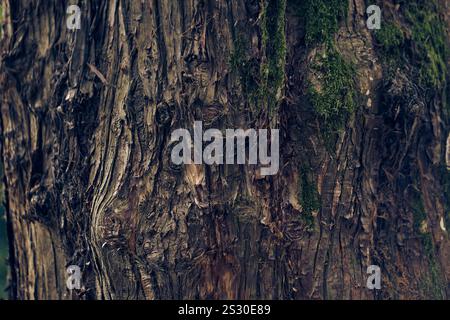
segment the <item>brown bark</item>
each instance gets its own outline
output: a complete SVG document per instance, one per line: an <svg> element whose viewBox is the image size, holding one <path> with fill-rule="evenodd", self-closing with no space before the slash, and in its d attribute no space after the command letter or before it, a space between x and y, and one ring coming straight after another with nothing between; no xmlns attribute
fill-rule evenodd
<svg viewBox="0 0 450 320"><path fill-rule="evenodd" d="M448 298L450 273L448 233L440 228L440 221L448 214L440 174L445 155L449 124L442 95L412 97L402 104L391 93L402 86L389 85L372 34L365 26L365 1L349 1L349 14L334 37L342 57L355 62L359 95L358 108L329 149L320 134L322 125L306 100L304 86L311 72L310 59L322 48L305 46L302 18L293 12L292 4L288 2L284 21L287 53L282 90L276 93L275 109L267 100L252 101L239 74L229 64L240 38L249 46L245 49L258 66L269 58L261 24L261 1L202 0L102 1L79 1L82 12L82 29L73 32L66 29L66 1L2 1L6 21L1 47L0 71L2 150L6 186L12 274L11 297L21 299L207 299L301 299ZM277 176L261 178L253 166L231 165L209 166L201 165L175 166L170 162L170 133L176 128L191 128L195 119L215 128L279 127L281 131L281 169ZM423 226L431 238L431 250L415 232L414 200L419 193L427 217ZM84 290L71 294L66 288L66 268L69 264L82 266ZM307 211L298 194L310 183L320 194L320 210ZM366 289L366 268L373 263L382 268L382 290L374 291ZM406 108L412 104L421 106L420 112L396 115L393 108ZM382 111L385 100L393 109Z"/></svg>

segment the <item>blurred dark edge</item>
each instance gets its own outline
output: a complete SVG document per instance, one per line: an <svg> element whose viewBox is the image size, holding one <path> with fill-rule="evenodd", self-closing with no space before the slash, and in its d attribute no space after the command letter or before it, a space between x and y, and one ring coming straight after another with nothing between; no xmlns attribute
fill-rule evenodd
<svg viewBox="0 0 450 320"><path fill-rule="evenodd" d="M3 176L3 169L0 163L0 299L7 299L7 294L5 290L7 281L7 267L8 247L6 229L5 209L4 204Z"/></svg>

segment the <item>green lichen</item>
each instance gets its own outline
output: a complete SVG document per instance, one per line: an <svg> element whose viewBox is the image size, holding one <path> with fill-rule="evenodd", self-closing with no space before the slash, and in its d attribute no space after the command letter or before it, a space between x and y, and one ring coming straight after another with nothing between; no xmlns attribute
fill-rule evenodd
<svg viewBox="0 0 450 320"><path fill-rule="evenodd" d="M349 115L356 109L356 86L354 81L356 72L352 64L348 63L335 48L332 47L327 49L326 53L320 56L312 66L311 69L318 75L317 78L318 83L309 83L308 90L308 97L315 111L324 121L327 128L333 132L342 128Z"/></svg>
<svg viewBox="0 0 450 320"><path fill-rule="evenodd" d="M320 198L315 184L312 178L311 170L307 168L302 168L299 181L300 182L299 189L299 200L303 210L302 211L301 220L304 222L308 229L312 229L314 224L314 218L313 213L321 209L321 205Z"/></svg>

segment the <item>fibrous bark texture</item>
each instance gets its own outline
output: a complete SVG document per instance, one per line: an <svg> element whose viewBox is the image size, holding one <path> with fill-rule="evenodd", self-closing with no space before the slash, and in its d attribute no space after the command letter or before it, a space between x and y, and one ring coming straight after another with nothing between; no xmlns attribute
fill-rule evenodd
<svg viewBox="0 0 450 320"><path fill-rule="evenodd" d="M81 10L81 29L71 31L66 25L68 1L1 0L3 11L0 68L1 150L4 167L11 268L10 297L22 299L448 299L450 274L449 215L450 180L448 171L449 95L447 86L449 1L372 1L383 9L381 30L369 30L366 25L368 1L280 0L150 0L76 1ZM280 128L280 171L274 176L261 176L257 165L174 165L171 161L171 131L180 128L192 129L195 120L203 121L204 128ZM82 289L70 292L66 287L66 266L79 265L83 272ZM370 291L366 286L368 265L381 267L382 289Z"/></svg>

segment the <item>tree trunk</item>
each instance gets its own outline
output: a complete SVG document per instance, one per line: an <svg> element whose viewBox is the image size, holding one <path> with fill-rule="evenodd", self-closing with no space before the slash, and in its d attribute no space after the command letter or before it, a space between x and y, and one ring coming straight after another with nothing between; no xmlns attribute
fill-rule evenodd
<svg viewBox="0 0 450 320"><path fill-rule="evenodd" d="M153 0L77 1L81 11L81 29L72 31L66 25L68 1L2 0L3 16L0 69L1 141L10 245L11 297L20 299L446 299L450 292L449 207L450 178L445 159L449 143L449 94L447 85L449 12L447 0L374 1L382 10L382 27L377 31L367 29L366 1L284 0ZM257 165L174 165L171 161L171 131L180 128L192 129L195 120L203 121L204 128L280 128L280 171L274 176L261 176ZM66 266L81 266L83 289L70 291L66 287ZM381 267L381 290L369 290L366 286L368 265Z"/></svg>

